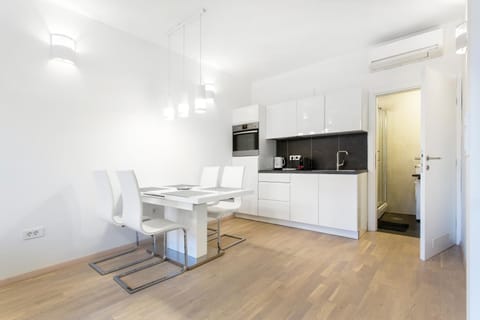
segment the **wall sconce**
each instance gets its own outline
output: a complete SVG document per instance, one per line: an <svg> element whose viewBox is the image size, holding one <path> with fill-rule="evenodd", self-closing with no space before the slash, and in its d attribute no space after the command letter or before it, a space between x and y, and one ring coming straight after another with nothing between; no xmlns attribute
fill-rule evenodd
<svg viewBox="0 0 480 320"><path fill-rule="evenodd" d="M76 43L74 39L65 35L61 34L50 34L50 51L52 59L73 64L75 64L76 60Z"/></svg>
<svg viewBox="0 0 480 320"><path fill-rule="evenodd" d="M468 41L467 36L467 23L465 22L456 27L456 54L457 54L461 55L466 53L467 49L467 45Z"/></svg>

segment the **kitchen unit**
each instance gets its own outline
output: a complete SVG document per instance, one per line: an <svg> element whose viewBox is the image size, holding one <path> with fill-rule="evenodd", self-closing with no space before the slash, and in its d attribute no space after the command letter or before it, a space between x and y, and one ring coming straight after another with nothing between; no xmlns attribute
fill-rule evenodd
<svg viewBox="0 0 480 320"><path fill-rule="evenodd" d="M290 211L289 207L290 203L290 175L286 174L266 173L261 173L259 176L259 191L258 196L259 208L260 216L277 219L288 220L290 216Z"/></svg>
<svg viewBox="0 0 480 320"><path fill-rule="evenodd" d="M298 100L297 99L296 108L296 136L320 134L324 133L325 109L324 111L325 101L324 96L314 96Z"/></svg>
<svg viewBox="0 0 480 320"><path fill-rule="evenodd" d="M233 157L250 156L259 156L259 122L253 122L237 125L232 126L232 139L233 137L232 146Z"/></svg>
<svg viewBox="0 0 480 320"><path fill-rule="evenodd" d="M288 101L272 105L266 106L266 139L282 138L296 136L297 134L297 126L296 122L297 116L296 101Z"/></svg>
<svg viewBox="0 0 480 320"><path fill-rule="evenodd" d="M245 156L241 157L232 157L232 165L237 166L241 166L245 167L243 187L247 189L252 190L252 193L242 197L241 207L238 212L251 214L252 215L257 215L258 211L258 180L259 160L259 156Z"/></svg>
<svg viewBox="0 0 480 320"><path fill-rule="evenodd" d="M319 170L287 172L283 171L263 170L258 174L258 215L237 214L239 217L331 234L357 239L367 230L367 170Z"/></svg>
<svg viewBox="0 0 480 320"><path fill-rule="evenodd" d="M266 108L266 139L278 139L302 136L338 133L367 131L368 119L368 96L365 91L359 88L349 88L328 92L324 95L320 95L268 105Z"/></svg>
<svg viewBox="0 0 480 320"><path fill-rule="evenodd" d="M275 151L274 142L265 140L265 107L257 105L253 105L233 109L232 114L232 164L238 166L245 166L244 187L254 192L242 198L242 204L239 210L240 213L245 213L251 215L257 215L258 209L258 171L264 169L271 169L273 165L273 156Z"/></svg>

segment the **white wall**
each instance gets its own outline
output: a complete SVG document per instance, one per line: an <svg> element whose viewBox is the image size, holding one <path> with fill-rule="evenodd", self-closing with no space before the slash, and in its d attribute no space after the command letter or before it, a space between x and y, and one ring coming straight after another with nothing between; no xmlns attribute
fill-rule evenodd
<svg viewBox="0 0 480 320"><path fill-rule="evenodd" d="M370 92L369 129L369 178L369 230L376 230L376 211L375 190L376 186L375 163L375 136L376 132L375 123L376 114L374 101L375 95L415 88L421 85L423 71L425 66L431 66L448 73L455 75L461 74L464 57L455 54L455 28L461 21L456 21L444 25L445 33L445 49L442 57L427 61L404 66L379 72L371 73L368 66L368 49L366 48L353 53L323 61L269 78L255 81L252 86L252 103L269 104L291 99L299 98L329 90L348 87L362 87Z"/></svg>
<svg viewBox="0 0 480 320"><path fill-rule="evenodd" d="M468 108L466 115L468 119L467 129L469 134L466 142L467 152L467 175L466 205L467 219L466 223L467 231L466 241L467 263L467 317L472 320L476 319L480 319L480 289L480 252L479 248L480 240L480 141L480 34L480 2L471 0L468 3L468 33L469 37L468 62L467 104Z"/></svg>
<svg viewBox="0 0 480 320"><path fill-rule="evenodd" d="M231 108L250 103L250 84L212 70L207 70L207 76L214 80L218 90L216 104L207 114L170 122L163 120L162 109L166 103L166 50L148 43L89 19L43 3L28 1L3 1L0 13L0 38L2 42L0 57L0 206L1 219L0 228L0 279L19 274L128 243L134 240L134 233L110 226L94 214L94 187L90 171L104 168L110 170L132 168L136 170L140 184L144 186L177 183L193 183L197 181L202 166L213 164L223 165L231 162ZM66 33L77 38L79 55L77 67L49 61L49 31ZM22 229L43 225L47 230L44 238L26 241L22 240Z"/></svg>
<svg viewBox="0 0 480 320"><path fill-rule="evenodd" d="M415 188L414 184L415 178L411 176L415 171L415 165L419 163L415 158L420 156L421 152L420 139L420 124L421 98L419 90L415 90L388 95L380 96L377 101L378 105L386 112L387 123L386 130L386 141L387 145L386 149L387 159L386 163L387 171L387 194L388 212L408 214L416 214L416 209Z"/></svg>

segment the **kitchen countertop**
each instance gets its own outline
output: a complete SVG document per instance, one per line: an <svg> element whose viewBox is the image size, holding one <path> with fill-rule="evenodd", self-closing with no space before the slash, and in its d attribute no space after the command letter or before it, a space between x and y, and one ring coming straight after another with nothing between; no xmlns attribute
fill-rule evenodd
<svg viewBox="0 0 480 320"><path fill-rule="evenodd" d="M259 173L269 173L288 174L359 174L367 172L369 170L363 169L361 170L309 170L259 170Z"/></svg>

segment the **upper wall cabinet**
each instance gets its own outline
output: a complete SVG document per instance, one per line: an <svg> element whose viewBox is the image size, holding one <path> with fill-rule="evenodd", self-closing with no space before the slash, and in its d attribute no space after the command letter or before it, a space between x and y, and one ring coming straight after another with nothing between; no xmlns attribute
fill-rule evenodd
<svg viewBox="0 0 480 320"><path fill-rule="evenodd" d="M311 135L324 133L324 113L325 99L323 95L321 96L316 96L310 97L303 99L297 101L297 115L296 119L297 135Z"/></svg>
<svg viewBox="0 0 480 320"><path fill-rule="evenodd" d="M232 124L235 125L245 124L259 121L259 106L257 105L253 105L249 106L232 109Z"/></svg>
<svg viewBox="0 0 480 320"><path fill-rule="evenodd" d="M296 101L288 101L273 105L266 106L266 138L269 139L282 138L296 136L297 134L297 127L295 119L297 118L296 109Z"/></svg>
<svg viewBox="0 0 480 320"><path fill-rule="evenodd" d="M330 133L356 131L367 131L368 103L367 105L366 96L362 89L344 89L325 94L325 133Z"/></svg>
<svg viewBox="0 0 480 320"><path fill-rule="evenodd" d="M314 96L294 101L283 102L278 104L266 106L266 139L277 139L300 136L314 135L326 133L337 133L359 131L368 131L368 107L367 96L362 89L344 89L328 93L324 96Z"/></svg>

